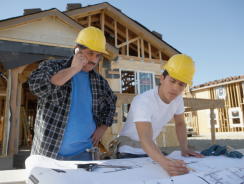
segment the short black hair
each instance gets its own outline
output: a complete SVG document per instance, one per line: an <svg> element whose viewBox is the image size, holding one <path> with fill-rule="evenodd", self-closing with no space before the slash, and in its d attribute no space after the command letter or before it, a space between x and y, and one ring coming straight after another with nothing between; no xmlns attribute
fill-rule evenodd
<svg viewBox="0 0 244 184"><path fill-rule="evenodd" d="M164 80L168 74L169 75L168 71L167 70L163 70L165 71L161 74L164 76ZM161 84L162 83L159 83L159 87Z"/></svg>
<svg viewBox="0 0 244 184"><path fill-rule="evenodd" d="M168 74L169 75L168 71L166 70L165 69L162 75L164 76L164 80Z"/></svg>

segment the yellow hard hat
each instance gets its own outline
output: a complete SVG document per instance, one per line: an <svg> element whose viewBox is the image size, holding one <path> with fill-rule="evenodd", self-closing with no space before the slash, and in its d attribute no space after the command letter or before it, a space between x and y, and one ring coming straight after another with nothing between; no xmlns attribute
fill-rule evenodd
<svg viewBox="0 0 244 184"><path fill-rule="evenodd" d="M172 56L164 67L165 70L167 70L170 76L183 82L186 83L191 86L193 83L193 78L195 71L195 65L191 57L184 54L180 54Z"/></svg>
<svg viewBox="0 0 244 184"><path fill-rule="evenodd" d="M106 45L106 39L103 33L100 29L93 27L89 27L87 28L83 28L85 29L81 30L75 42L81 45L84 45L90 49L96 51L101 52L107 54L108 54L106 50L105 43Z"/></svg>

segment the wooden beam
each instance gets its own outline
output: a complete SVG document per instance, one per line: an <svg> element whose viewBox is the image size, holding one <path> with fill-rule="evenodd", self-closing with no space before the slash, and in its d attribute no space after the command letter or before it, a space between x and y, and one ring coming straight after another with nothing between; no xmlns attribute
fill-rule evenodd
<svg viewBox="0 0 244 184"><path fill-rule="evenodd" d="M88 19L88 27L92 26L91 25L91 14L89 12Z"/></svg>
<svg viewBox="0 0 244 184"><path fill-rule="evenodd" d="M89 27L89 21L90 21L90 26L91 24L91 23L96 22L100 20L100 18L96 17L91 18L91 17L90 15L90 20L89 20L89 16L88 15L88 20L86 20L78 21L79 24L84 25L88 24Z"/></svg>
<svg viewBox="0 0 244 184"><path fill-rule="evenodd" d="M10 107L11 91L12 81L11 76L11 72L12 71L8 70L7 77L9 79L7 83L6 97L5 108L4 113L5 111L4 120L4 127L3 134L2 151L2 156L8 156L8 149L9 141L8 136L10 136L10 132L9 131L11 122L10 119Z"/></svg>
<svg viewBox="0 0 244 184"><path fill-rule="evenodd" d="M145 56L144 55L144 41L142 37L141 40L141 47L142 57L143 61Z"/></svg>
<svg viewBox="0 0 244 184"><path fill-rule="evenodd" d="M137 94L133 94L121 93L115 93L115 94L117 97L117 101L116 106L121 106L122 102L124 104L131 104L131 103L133 99L136 95Z"/></svg>
<svg viewBox="0 0 244 184"><path fill-rule="evenodd" d="M162 58L161 49L160 51L159 49L159 59L161 62Z"/></svg>
<svg viewBox="0 0 244 184"><path fill-rule="evenodd" d="M5 79L2 77L0 77L1 80L3 84L5 89L6 89L7 85L6 79Z"/></svg>
<svg viewBox="0 0 244 184"><path fill-rule="evenodd" d="M117 33L117 20L114 21L114 25L115 39L115 47L119 48L118 47Z"/></svg>
<svg viewBox="0 0 244 184"><path fill-rule="evenodd" d="M116 47L119 48L120 48L128 44L128 43L132 43L140 39L140 37L135 37L137 38L134 38L121 44Z"/></svg>
<svg viewBox="0 0 244 184"><path fill-rule="evenodd" d="M102 11L102 9L98 9L100 10L90 11L84 12L77 15L69 16L70 17L73 19L79 18L83 18L89 16L89 14L92 15L100 14Z"/></svg>
<svg viewBox="0 0 244 184"><path fill-rule="evenodd" d="M129 57L129 45L128 41L129 41L128 28L126 26L126 35L127 49L127 57Z"/></svg>
<svg viewBox="0 0 244 184"><path fill-rule="evenodd" d="M149 55L150 60L152 58L151 55L151 45L148 41L148 45Z"/></svg>
<svg viewBox="0 0 244 184"><path fill-rule="evenodd" d="M122 55L125 55L125 47L126 46L122 47L122 53L121 51Z"/></svg>
<svg viewBox="0 0 244 184"><path fill-rule="evenodd" d="M140 42L138 38L137 42L137 46L138 58L140 58Z"/></svg>
<svg viewBox="0 0 244 184"><path fill-rule="evenodd" d="M108 74L120 74L120 72L118 71L108 71Z"/></svg>
<svg viewBox="0 0 244 184"><path fill-rule="evenodd" d="M212 145L216 144L215 134L215 130L214 115L214 110L212 107L210 110L211 124L211 137Z"/></svg>
<svg viewBox="0 0 244 184"><path fill-rule="evenodd" d="M27 77L26 77L22 74L18 74L18 78L20 83L22 84L27 81Z"/></svg>
<svg viewBox="0 0 244 184"><path fill-rule="evenodd" d="M119 58L123 60L127 60L140 61L141 63L141 59L136 56L130 56L128 57L124 55L120 54L119 53ZM152 61L156 64L160 64L161 66L161 62L162 63L166 64L167 62L168 61L164 60L161 61L157 59L152 59L150 60L149 58L145 58L144 61L145 62L151 63Z"/></svg>
<svg viewBox="0 0 244 184"><path fill-rule="evenodd" d="M117 22L117 21L119 17L120 16L116 16L111 23L112 26L113 24L114 26L115 22ZM111 16L111 18L112 18L112 17Z"/></svg>
<svg viewBox="0 0 244 184"><path fill-rule="evenodd" d="M225 108L224 102L225 102L224 100L220 100L206 99L189 98L185 98L185 97L183 98L184 102L184 106L189 107L185 109L186 112L200 110L214 108Z"/></svg>
<svg viewBox="0 0 244 184"><path fill-rule="evenodd" d="M100 19L101 25L101 29L104 34L104 25L105 19L104 21L105 14L104 16L104 12L103 10L100 16L101 20Z"/></svg>

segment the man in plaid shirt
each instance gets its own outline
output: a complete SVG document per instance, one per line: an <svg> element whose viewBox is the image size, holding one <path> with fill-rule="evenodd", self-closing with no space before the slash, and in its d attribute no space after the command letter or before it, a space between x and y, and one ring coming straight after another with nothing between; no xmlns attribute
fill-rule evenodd
<svg viewBox="0 0 244 184"><path fill-rule="evenodd" d="M108 83L100 74L96 73L93 69L96 65L102 53L107 53L105 49L106 40L101 30L93 27L89 27L82 30L79 34L76 40L77 45L75 48L75 52L74 56L67 60L48 60L44 61L40 64L39 68L32 72L29 78L29 86L32 93L39 97L38 102L37 113L35 125L35 134L31 154L34 155L41 155L59 160L91 160L93 155L85 150L98 145L100 139L102 138L108 127L112 125L115 111L117 98L109 87Z"/></svg>

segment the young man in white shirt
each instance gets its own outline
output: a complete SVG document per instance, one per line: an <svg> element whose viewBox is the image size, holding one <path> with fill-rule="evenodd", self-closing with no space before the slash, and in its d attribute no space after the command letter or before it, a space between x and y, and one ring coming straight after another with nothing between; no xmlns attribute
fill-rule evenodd
<svg viewBox="0 0 244 184"><path fill-rule="evenodd" d="M176 162L166 159L164 155L156 144L155 139L159 134L164 125L168 123L174 116L175 124L175 129L180 145L182 156L188 157L191 155L202 159L204 156L188 149L187 144L187 138L186 125L184 119L184 105L182 93L187 84L192 85L192 81L195 71L195 65L192 58L183 54L172 56L164 68L164 72L160 78L160 86L136 96L132 101L126 122L122 130L118 139L118 158L135 158L149 156L161 166L170 176L174 176L189 173L189 169L186 168L186 163L178 160Z"/></svg>

